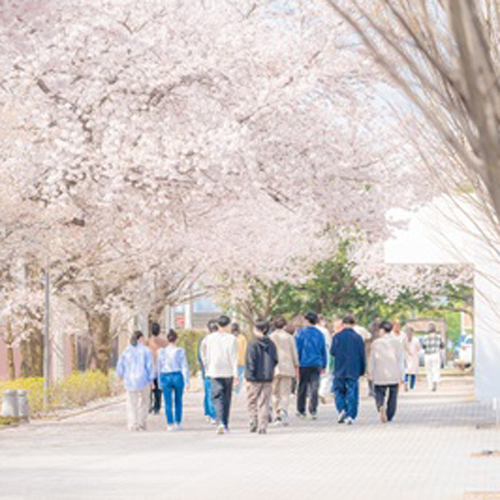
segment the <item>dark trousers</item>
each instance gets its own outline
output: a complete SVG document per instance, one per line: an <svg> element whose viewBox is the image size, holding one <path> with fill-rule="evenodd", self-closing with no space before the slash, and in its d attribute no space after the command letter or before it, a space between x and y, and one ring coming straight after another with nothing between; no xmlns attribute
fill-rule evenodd
<svg viewBox="0 0 500 500"><path fill-rule="evenodd" d="M161 408L162 391L159 387L158 382L158 378L155 378L153 382L153 387L151 390L151 397L150 412L159 413Z"/></svg>
<svg viewBox="0 0 500 500"><path fill-rule="evenodd" d="M358 414L359 398L359 379L351 379L334 377L333 390L335 397L335 402L338 413L344 412L345 416L355 420Z"/></svg>
<svg viewBox="0 0 500 500"><path fill-rule="evenodd" d="M223 424L227 429L229 420L233 385L233 376L228 378L211 378L212 384L212 397L216 415L217 424Z"/></svg>
<svg viewBox="0 0 500 500"><path fill-rule="evenodd" d="M377 408L378 409L384 406L387 392L389 393L387 403L386 410L388 422L394 418L397 408L397 400L399 385L397 384L392 384L390 385L375 385L375 397Z"/></svg>
<svg viewBox="0 0 500 500"><path fill-rule="evenodd" d="M405 377L405 382L410 389L414 389L415 388L416 380L416 375L414 374L406 374Z"/></svg>
<svg viewBox="0 0 500 500"><path fill-rule="evenodd" d="M307 397L309 394L309 412L312 416L317 413L318 401L318 394L321 370L321 367L299 367L299 378L297 402L297 412L301 414L306 414L306 403Z"/></svg>

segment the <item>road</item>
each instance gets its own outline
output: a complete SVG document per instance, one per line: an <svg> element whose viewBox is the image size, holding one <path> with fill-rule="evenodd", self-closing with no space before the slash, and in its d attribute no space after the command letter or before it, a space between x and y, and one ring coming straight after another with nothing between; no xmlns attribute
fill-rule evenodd
<svg viewBox="0 0 500 500"><path fill-rule="evenodd" d="M360 416L352 427L337 424L332 404L322 406L318 421L302 421L293 416L288 428L271 428L267 435L248 434L244 394L235 399L230 435L217 436L213 427L203 421L201 413L201 393L187 394L184 431L168 434L163 416L150 417L148 433L130 433L126 431L124 404L117 404L58 422L40 422L0 432L0 499L70 500L83 499L201 499L205 500L286 499L324 499L443 500L489 498L500 498L500 457L473 457L484 450L500 450L500 430L492 426L494 415L491 409L473 401L471 378L446 379L437 393L429 393L422 380L416 392L402 395L396 421L388 425L380 424L371 399L362 398Z"/></svg>

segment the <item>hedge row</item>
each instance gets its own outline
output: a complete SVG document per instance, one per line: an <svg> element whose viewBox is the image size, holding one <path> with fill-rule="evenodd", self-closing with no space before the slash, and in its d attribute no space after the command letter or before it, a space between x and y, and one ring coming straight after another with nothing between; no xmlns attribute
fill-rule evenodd
<svg viewBox="0 0 500 500"><path fill-rule="evenodd" d="M120 389L121 384L117 381L116 375L112 371L108 376L99 371L87 371L83 373L75 373L63 380L56 383L50 388L49 397L49 405L48 410L51 411L63 408L71 408L83 406L92 401L98 399L105 398L117 393ZM0 382L0 394L7 389L23 389L28 390L28 397L30 409L30 414L33 418L38 416L44 411L43 402L43 378L39 377L32 377L28 378L20 378L13 381L4 382Z"/></svg>

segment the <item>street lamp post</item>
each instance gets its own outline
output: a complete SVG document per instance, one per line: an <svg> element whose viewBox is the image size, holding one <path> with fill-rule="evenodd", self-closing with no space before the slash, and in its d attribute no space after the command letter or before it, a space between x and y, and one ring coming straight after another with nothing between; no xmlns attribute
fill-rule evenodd
<svg viewBox="0 0 500 500"><path fill-rule="evenodd" d="M44 310L43 333L44 342L43 343L43 401L44 411L47 412L49 403L50 375L50 274L48 269L45 269L44 276Z"/></svg>

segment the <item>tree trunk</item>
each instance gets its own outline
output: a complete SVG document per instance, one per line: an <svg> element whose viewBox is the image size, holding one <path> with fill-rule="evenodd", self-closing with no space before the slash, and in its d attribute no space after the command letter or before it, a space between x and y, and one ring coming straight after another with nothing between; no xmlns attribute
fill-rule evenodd
<svg viewBox="0 0 500 500"><path fill-rule="evenodd" d="M92 340L95 347L96 361L96 368L106 374L108 373L111 356L111 332L110 328L111 322L111 317L109 313L97 313L93 312L88 314L89 328Z"/></svg>
<svg viewBox="0 0 500 500"><path fill-rule="evenodd" d="M78 357L77 348L77 338L76 334L72 334L74 335L70 335L70 344L71 362L71 366L72 372L76 372L78 369L78 362L77 355Z"/></svg>
<svg viewBox="0 0 500 500"><path fill-rule="evenodd" d="M163 316L163 312L165 308L164 304L161 305L156 307L155 307L151 310L149 315L148 317L148 321L150 328L153 323L157 323L161 324L161 321ZM142 332L146 335L147 335L148 332Z"/></svg>
<svg viewBox="0 0 500 500"><path fill-rule="evenodd" d="M14 350L12 344L8 344L7 347L7 361L9 377L10 380L15 380L16 376L14 357Z"/></svg>
<svg viewBox="0 0 500 500"><path fill-rule="evenodd" d="M22 340L20 344L21 360L21 377L25 378L30 376L30 361L29 344L29 340Z"/></svg>
<svg viewBox="0 0 500 500"><path fill-rule="evenodd" d="M28 376L37 377L43 376L43 334L40 328L36 328L32 330L28 341L27 358L27 370Z"/></svg>

